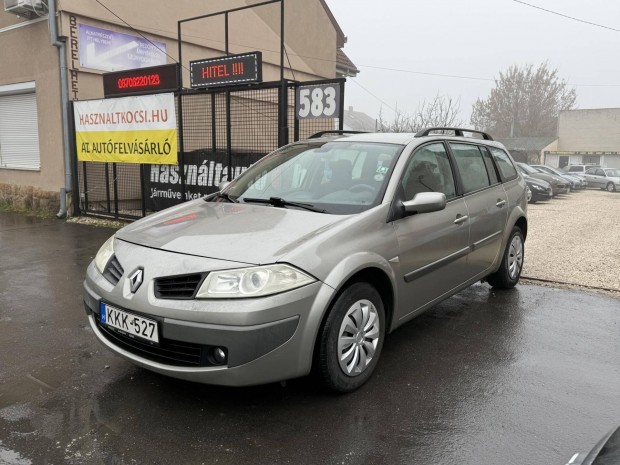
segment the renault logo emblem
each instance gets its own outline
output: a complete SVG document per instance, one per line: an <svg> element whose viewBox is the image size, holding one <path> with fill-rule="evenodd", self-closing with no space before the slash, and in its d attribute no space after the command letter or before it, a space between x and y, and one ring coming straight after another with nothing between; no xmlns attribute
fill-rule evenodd
<svg viewBox="0 0 620 465"><path fill-rule="evenodd" d="M143 281L143 269L144 268L140 267L129 276L130 289L132 293L134 293L138 290L141 285Z"/></svg>

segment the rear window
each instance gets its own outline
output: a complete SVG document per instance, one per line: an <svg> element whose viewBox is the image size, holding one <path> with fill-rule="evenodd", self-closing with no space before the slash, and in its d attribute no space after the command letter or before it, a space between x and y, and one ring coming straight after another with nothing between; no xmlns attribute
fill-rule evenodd
<svg viewBox="0 0 620 465"><path fill-rule="evenodd" d="M500 149L492 147L489 148L499 170L503 181L505 182L517 178L517 172L510 158L507 153Z"/></svg>

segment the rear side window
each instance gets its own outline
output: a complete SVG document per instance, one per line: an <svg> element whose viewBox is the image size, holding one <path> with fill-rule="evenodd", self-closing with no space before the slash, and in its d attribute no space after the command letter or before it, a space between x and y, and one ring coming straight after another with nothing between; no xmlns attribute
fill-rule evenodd
<svg viewBox="0 0 620 465"><path fill-rule="evenodd" d="M463 185L464 192L467 193L489 187L491 183L485 162L478 146L467 144L450 143L450 146L454 155L456 163L458 167Z"/></svg>
<svg viewBox="0 0 620 465"><path fill-rule="evenodd" d="M592 168L586 171L586 174L593 175L597 174L596 173L596 169Z"/></svg>
<svg viewBox="0 0 620 465"><path fill-rule="evenodd" d="M582 172L584 171L583 167L579 166L572 166L569 168L569 172Z"/></svg>
<svg viewBox="0 0 620 465"><path fill-rule="evenodd" d="M486 147L479 147L482 153L483 157L487 170L491 184L497 184L499 181L497 173L495 168L494 163L490 154Z"/></svg>
<svg viewBox="0 0 620 465"><path fill-rule="evenodd" d="M512 162L506 152L500 149L493 147L489 147L489 148L499 170L503 181L505 182L517 178L517 172Z"/></svg>

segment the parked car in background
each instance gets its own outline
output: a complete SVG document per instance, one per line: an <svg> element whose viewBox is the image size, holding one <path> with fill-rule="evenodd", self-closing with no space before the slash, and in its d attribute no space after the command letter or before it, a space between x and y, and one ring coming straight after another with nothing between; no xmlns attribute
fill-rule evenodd
<svg viewBox="0 0 620 465"><path fill-rule="evenodd" d="M576 190L585 189L587 186L587 182L585 179L575 175L569 174L558 169L545 165L531 165L532 167L537 169L542 172L559 176L569 181L571 185L572 190Z"/></svg>
<svg viewBox="0 0 620 465"><path fill-rule="evenodd" d="M610 192L614 192L620 189L620 169L608 168L590 168L585 173L585 177L588 183L588 186L598 188L605 189Z"/></svg>
<svg viewBox="0 0 620 465"><path fill-rule="evenodd" d="M532 177L528 175L523 175L524 179L527 185L531 192L531 199L528 199L529 203L535 203L538 201L542 201L551 200L553 196L552 191L551 185L547 182L541 179L537 179Z"/></svg>
<svg viewBox="0 0 620 465"><path fill-rule="evenodd" d="M518 168L521 170L522 174L530 176L537 179L540 179L547 182L551 185L552 189L552 195L555 196L559 194L565 194L570 192L570 183L566 180L556 175L549 174L540 172L540 171L524 163L517 163Z"/></svg>
<svg viewBox="0 0 620 465"><path fill-rule="evenodd" d="M500 290L515 287L521 274L527 230L526 184L504 146L482 132L482 139L462 136L466 130L452 129L456 136L445 135L442 128L411 134L381 133L317 137L284 146L258 161L219 192L148 216L121 229L107 240L87 269L83 295L88 321L97 339L110 350L139 366L177 378L218 385L255 385L305 376L314 368L325 385L336 392L350 392L365 383L375 369L387 334L432 306L481 279Z"/></svg>
<svg viewBox="0 0 620 465"><path fill-rule="evenodd" d="M607 434L591 449L589 453L575 453L565 465L620 465L620 427L618 427L613 429Z"/></svg>
<svg viewBox="0 0 620 465"><path fill-rule="evenodd" d="M596 164L571 164L562 168L562 171L569 174L578 176L585 179L585 173L588 169L595 168L601 168L601 166Z"/></svg>

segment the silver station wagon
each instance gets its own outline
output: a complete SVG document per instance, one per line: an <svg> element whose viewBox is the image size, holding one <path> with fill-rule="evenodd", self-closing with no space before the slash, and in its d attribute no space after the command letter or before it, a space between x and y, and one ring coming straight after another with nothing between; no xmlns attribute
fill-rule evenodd
<svg viewBox="0 0 620 465"><path fill-rule="evenodd" d="M259 384L305 376L314 369L328 388L344 393L360 387L371 375L379 359L386 335L432 306L481 279L496 288L511 289L519 280L524 258L524 242L527 234L526 185L505 148L486 134L462 129L434 128L414 134L331 134L288 145L263 158L216 194L165 210L122 228L104 244L88 268L84 288L85 307L93 332L106 347L137 365L170 376L198 382L234 386Z"/></svg>

